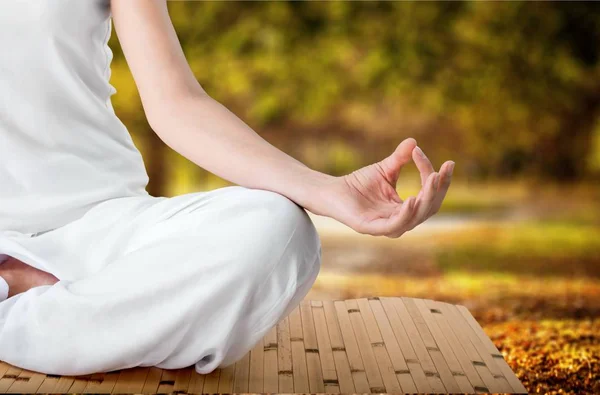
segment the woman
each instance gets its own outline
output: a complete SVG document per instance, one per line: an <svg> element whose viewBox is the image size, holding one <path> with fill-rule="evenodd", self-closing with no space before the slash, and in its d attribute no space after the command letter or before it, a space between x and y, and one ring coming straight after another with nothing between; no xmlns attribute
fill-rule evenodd
<svg viewBox="0 0 600 395"><path fill-rule="evenodd" d="M399 237L438 211L448 188L454 163L448 160L437 173L412 138L406 139L385 159L340 178L317 172L272 146L204 91L188 66L167 11L166 0L6 0L0 4L0 41L4 49L0 62L0 252L4 261L0 268L4 300L0 304L0 360L27 369L53 374L75 375L140 366L156 366L169 369L194 365L199 374L235 363L306 296L321 268L320 239L305 210L335 219L364 234ZM148 179L140 153L113 110L110 97L116 92L109 82L112 53L107 44L113 22L152 129L169 146L204 169L239 185L167 198L150 196L145 189ZM423 188L417 197L401 200L394 189L401 168L413 159L420 172Z"/></svg>

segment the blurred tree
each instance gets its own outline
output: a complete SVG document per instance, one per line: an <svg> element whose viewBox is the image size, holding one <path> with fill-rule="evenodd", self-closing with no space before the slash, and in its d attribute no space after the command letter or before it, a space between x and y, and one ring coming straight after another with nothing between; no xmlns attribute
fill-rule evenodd
<svg viewBox="0 0 600 395"><path fill-rule="evenodd" d="M457 52L439 71L444 77L443 95L452 110L463 114L461 129L469 133L474 144L472 155L487 167L498 170L513 166L513 170L524 170L525 166L539 175L560 179L573 179L585 173L585 159L590 153L592 131L600 113L600 51L597 44L600 40L600 8L595 3L469 3L466 12L456 24Z"/></svg>
<svg viewBox="0 0 600 395"><path fill-rule="evenodd" d="M413 135L434 158L455 159L473 176L511 176L523 174L573 180L586 174L585 158L591 156L592 131L600 115L600 4L572 2L168 2L169 11L193 72L208 93L236 113L273 144L302 160L309 158L330 169L329 158L338 158L344 140L344 169L381 159L403 138ZM114 106L131 115L131 128L147 146L145 157L154 174L163 173L166 148L140 119L141 103L129 96ZM118 43L113 34L115 79L132 86ZM314 150L306 149L306 144L319 144L322 159L317 159ZM163 181L172 177L161 176L154 193L161 193ZM349 160L348 155L360 156Z"/></svg>

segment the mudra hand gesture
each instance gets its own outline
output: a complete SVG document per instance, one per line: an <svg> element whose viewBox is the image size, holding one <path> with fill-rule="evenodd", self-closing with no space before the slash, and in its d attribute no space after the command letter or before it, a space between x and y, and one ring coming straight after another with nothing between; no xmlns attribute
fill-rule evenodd
<svg viewBox="0 0 600 395"><path fill-rule="evenodd" d="M438 211L450 185L454 162L446 161L441 167L439 172L434 171L434 167L412 137L401 142L392 154L381 161L362 168L342 177L336 177L336 182L331 185L329 197L329 206L325 214L341 222L362 234L383 235L392 238L397 238L419 225ZM396 184L402 167L413 159L420 173L422 188L416 197L412 196L403 201L396 191Z"/></svg>

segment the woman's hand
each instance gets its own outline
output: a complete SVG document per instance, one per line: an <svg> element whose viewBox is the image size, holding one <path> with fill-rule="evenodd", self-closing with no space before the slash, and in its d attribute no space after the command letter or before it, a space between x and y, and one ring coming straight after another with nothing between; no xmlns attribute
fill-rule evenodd
<svg viewBox="0 0 600 395"><path fill-rule="evenodd" d="M439 209L450 185L454 162L448 161L442 165L439 172L435 172L431 163L412 137L400 142L395 152L383 160L355 171L345 176L336 178L323 193L328 204L321 214L334 218L362 234L383 235L392 238L396 238L409 231L436 213ZM400 171L404 165L410 162L412 158L420 172L422 188L417 197L410 197L403 201L396 192L396 185Z"/></svg>

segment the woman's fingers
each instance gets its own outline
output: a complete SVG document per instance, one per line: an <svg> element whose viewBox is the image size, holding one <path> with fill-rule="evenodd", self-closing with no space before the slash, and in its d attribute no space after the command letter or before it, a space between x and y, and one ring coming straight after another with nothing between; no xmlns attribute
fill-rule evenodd
<svg viewBox="0 0 600 395"><path fill-rule="evenodd" d="M452 174L454 166L454 162L448 161L443 164L440 170L440 179L437 192L433 203L425 219L430 217L438 212L441 206L449 188L451 181Z"/></svg>
<svg viewBox="0 0 600 395"><path fill-rule="evenodd" d="M409 224L414 216L415 211L416 199L415 197L409 197L405 202L396 216L392 216L389 221L387 226L387 230L385 234L387 237L394 238L400 237L404 233L406 232Z"/></svg>
<svg viewBox="0 0 600 395"><path fill-rule="evenodd" d="M425 187L420 192L416 204L417 205L416 212L409 226L408 230L411 230L415 227L420 224L439 211L440 208L450 186L451 178L454 162L449 161L444 163L439 173L435 172L428 179Z"/></svg>
<svg viewBox="0 0 600 395"><path fill-rule="evenodd" d="M421 184L424 188L427 178L434 172L434 168L430 161L424 153L421 148L417 146L412 152L413 161L414 161L420 173L421 180Z"/></svg>
<svg viewBox="0 0 600 395"><path fill-rule="evenodd" d="M439 182L439 173L433 172L426 180L424 187L421 192L421 196L416 201L415 213L407 229L411 230L426 219L429 212L435 200Z"/></svg>
<svg viewBox="0 0 600 395"><path fill-rule="evenodd" d="M394 212L388 217L378 218L363 224L364 226L359 233L374 235L384 235L390 237L398 233L407 226L413 217L416 199L415 197L409 197L399 206L400 208Z"/></svg>
<svg viewBox="0 0 600 395"><path fill-rule="evenodd" d="M408 208L406 212L405 212L393 221L393 230L386 235L387 237L394 238L398 238L407 231L410 223L414 217L416 208L416 197L409 197L406 201L408 204Z"/></svg>

